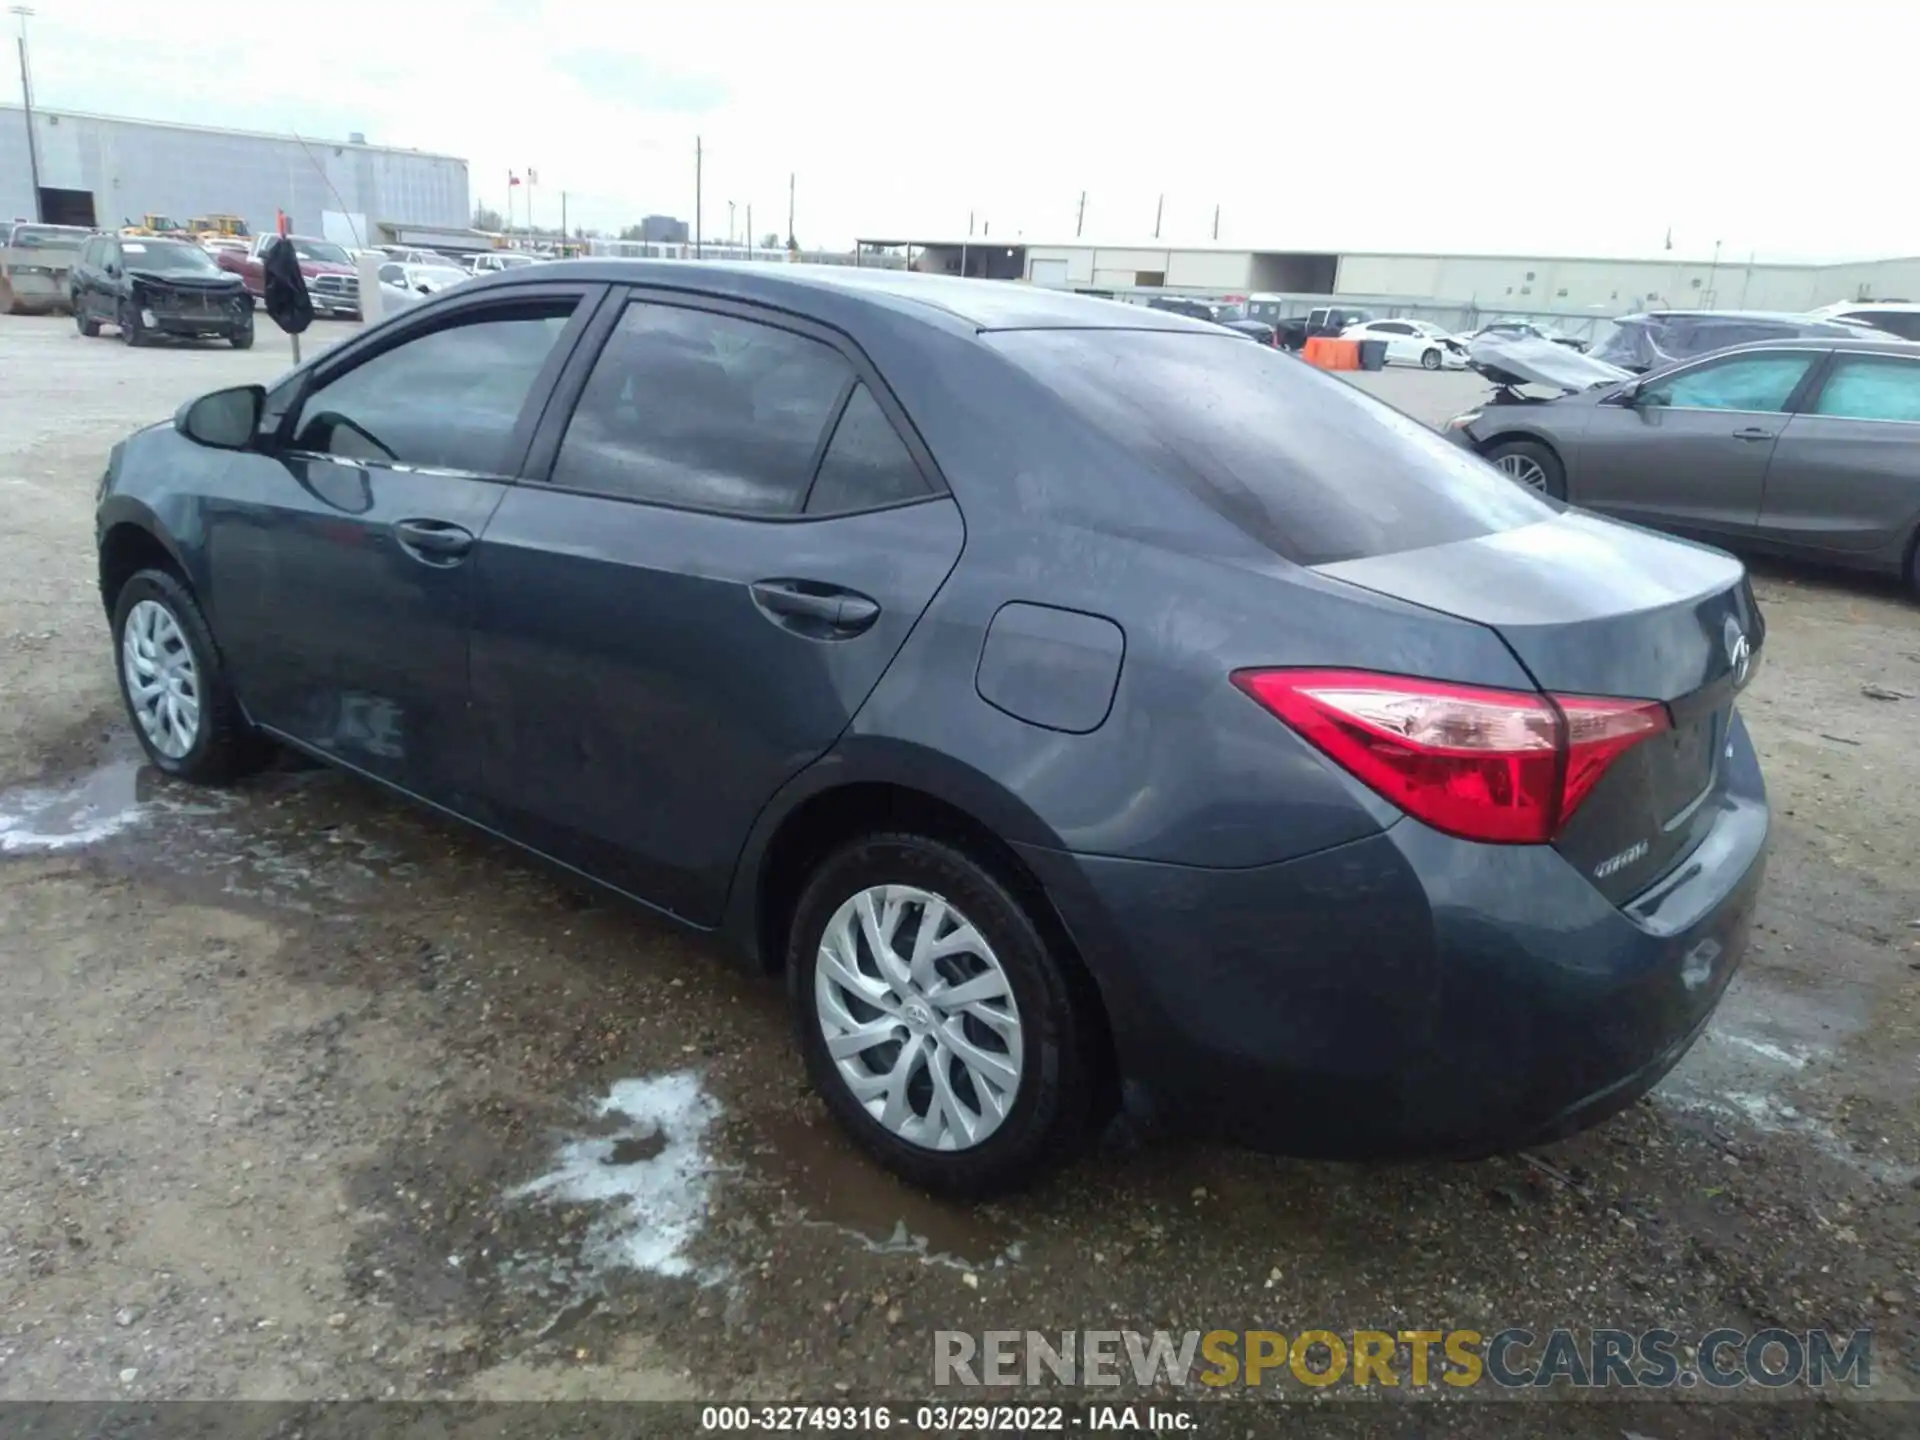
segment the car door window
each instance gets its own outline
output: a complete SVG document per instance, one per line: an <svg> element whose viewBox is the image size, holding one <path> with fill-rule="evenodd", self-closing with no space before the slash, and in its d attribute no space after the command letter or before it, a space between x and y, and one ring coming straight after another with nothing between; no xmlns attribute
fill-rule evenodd
<svg viewBox="0 0 1920 1440"><path fill-rule="evenodd" d="M1787 353L1735 357L1697 367L1647 387L1644 393L1646 401L1675 408L1761 412L1782 411L1815 357L1805 352Z"/></svg>
<svg viewBox="0 0 1920 1440"><path fill-rule="evenodd" d="M496 309L404 341L331 379L304 399L294 430L294 449L356 460L500 475L513 461L507 448L525 403L578 300L565 296Z"/></svg>
<svg viewBox="0 0 1920 1440"><path fill-rule="evenodd" d="M808 515L842 513L878 508L924 497L929 489L908 448L864 383L856 385L838 422L804 507Z"/></svg>
<svg viewBox="0 0 1920 1440"><path fill-rule="evenodd" d="M405 271L397 264L388 264L381 267L379 273L379 278L382 282L395 285L405 285Z"/></svg>
<svg viewBox="0 0 1920 1440"><path fill-rule="evenodd" d="M1409 336L1415 333L1409 325L1399 322L1378 322L1368 327L1372 332L1389 334L1397 336Z"/></svg>
<svg viewBox="0 0 1920 1440"><path fill-rule="evenodd" d="M1814 412L1823 416L1864 420L1920 422L1920 363L1888 357L1840 355L1823 386Z"/></svg>
<svg viewBox="0 0 1920 1440"><path fill-rule="evenodd" d="M1896 311L1880 312L1862 312L1841 317L1852 323L1870 326L1907 340L1920 340L1920 312Z"/></svg>
<svg viewBox="0 0 1920 1440"><path fill-rule="evenodd" d="M734 316L637 300L629 304L590 375L556 458L551 480L557 485L679 507L747 514L795 514L802 508L824 435L854 374L848 362L831 346L784 329Z"/></svg>

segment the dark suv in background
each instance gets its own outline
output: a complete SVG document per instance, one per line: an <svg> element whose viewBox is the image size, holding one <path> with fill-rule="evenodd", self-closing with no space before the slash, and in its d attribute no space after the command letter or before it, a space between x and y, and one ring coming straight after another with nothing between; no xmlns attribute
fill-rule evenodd
<svg viewBox="0 0 1920 1440"><path fill-rule="evenodd" d="M222 270L207 251L192 242L150 237L124 237L102 234L88 239L71 271L70 297L76 326L83 336L98 336L102 323L116 326L125 344L137 347L158 334L180 338L224 338L238 350L252 347L254 333L252 304L239 277Z"/></svg>

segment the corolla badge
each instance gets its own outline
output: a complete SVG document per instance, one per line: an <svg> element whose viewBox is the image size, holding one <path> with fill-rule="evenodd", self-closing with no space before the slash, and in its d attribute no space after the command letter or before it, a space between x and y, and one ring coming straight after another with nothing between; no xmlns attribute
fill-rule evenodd
<svg viewBox="0 0 1920 1440"><path fill-rule="evenodd" d="M1736 688L1744 687L1750 675L1752 659L1751 646L1748 636L1736 621L1730 618L1727 622L1725 639L1728 658Z"/></svg>

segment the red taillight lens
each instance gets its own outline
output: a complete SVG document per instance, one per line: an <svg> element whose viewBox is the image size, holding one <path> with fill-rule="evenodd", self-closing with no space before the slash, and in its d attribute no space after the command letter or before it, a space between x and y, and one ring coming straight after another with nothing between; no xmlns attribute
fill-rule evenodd
<svg viewBox="0 0 1920 1440"><path fill-rule="evenodd" d="M1423 823L1449 834L1489 843L1547 843L1557 834L1615 759L1638 742L1670 726L1664 705L1638 700L1563 696L1477 687L1364 672L1321 670L1248 670L1234 673L1233 683L1360 780Z"/></svg>

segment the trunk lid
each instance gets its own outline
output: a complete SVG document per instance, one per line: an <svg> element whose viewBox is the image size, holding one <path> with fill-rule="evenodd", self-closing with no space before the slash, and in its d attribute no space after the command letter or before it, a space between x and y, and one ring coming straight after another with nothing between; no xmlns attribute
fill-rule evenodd
<svg viewBox="0 0 1920 1440"><path fill-rule="evenodd" d="M1665 704L1672 728L1638 743L1615 760L1555 841L1556 848L1617 904L1630 899L1682 861L1713 824L1736 696L1758 664L1766 630L1742 564L1722 552L1571 510L1548 521L1450 544L1315 567L1331 578L1488 626L1501 637L1543 690L1560 694L1645 699Z"/></svg>

